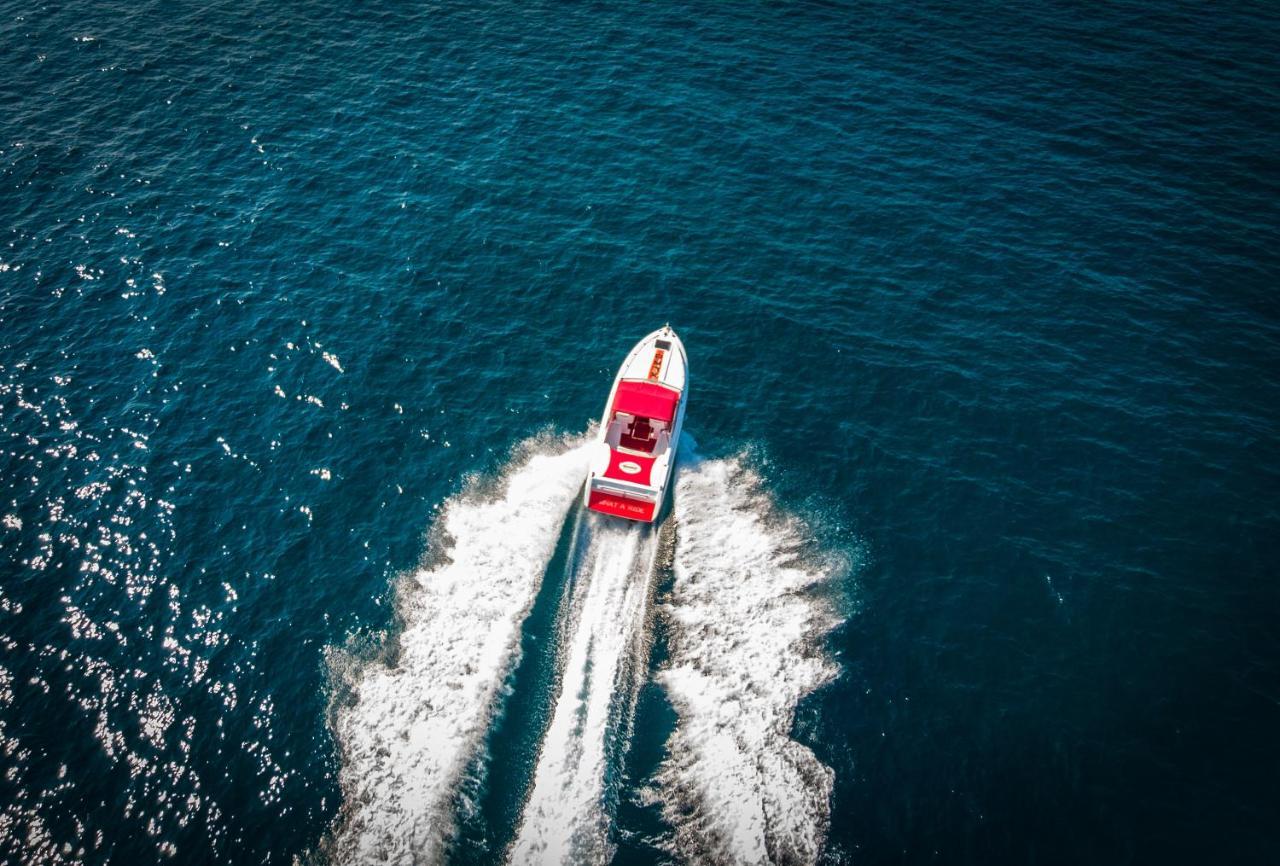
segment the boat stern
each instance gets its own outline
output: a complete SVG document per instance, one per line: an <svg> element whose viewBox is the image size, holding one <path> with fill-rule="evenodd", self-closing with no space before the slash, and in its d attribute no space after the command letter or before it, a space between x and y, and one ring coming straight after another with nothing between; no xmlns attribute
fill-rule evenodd
<svg viewBox="0 0 1280 866"><path fill-rule="evenodd" d="M586 508L600 513L641 522L652 523L657 519L658 500L631 493L623 493L589 484L585 499Z"/></svg>
<svg viewBox="0 0 1280 866"><path fill-rule="evenodd" d="M656 519L661 505L664 485L654 482L666 479L663 473L654 479L655 471L665 473L665 466L655 466L661 461L649 456L622 451L603 442L598 445L587 480L582 503L588 508L601 513L643 522L652 522Z"/></svg>

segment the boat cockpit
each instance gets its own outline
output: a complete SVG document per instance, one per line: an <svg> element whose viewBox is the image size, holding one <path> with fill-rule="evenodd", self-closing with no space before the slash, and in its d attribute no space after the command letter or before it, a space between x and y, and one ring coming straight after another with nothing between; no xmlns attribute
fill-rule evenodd
<svg viewBox="0 0 1280 866"><path fill-rule="evenodd" d="M666 450L670 441L670 434L665 421L635 415L621 411L614 413L606 439L611 448L620 448L656 456Z"/></svg>

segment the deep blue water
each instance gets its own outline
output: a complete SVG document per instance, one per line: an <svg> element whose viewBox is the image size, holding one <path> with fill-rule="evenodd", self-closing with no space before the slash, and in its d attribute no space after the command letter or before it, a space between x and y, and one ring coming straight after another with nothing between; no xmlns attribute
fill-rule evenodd
<svg viewBox="0 0 1280 866"><path fill-rule="evenodd" d="M814 639L840 673L800 702L792 735L832 772L823 863L1275 863L1280 856L1280 597L1274 541L1280 534L1280 120L1280 12L1269 3L568 4L0 3L0 860L18 863L281 863L342 858L330 844L350 812L337 719L349 670L396 646L406 575L449 549L438 522L453 502L506 477L514 452L578 435L600 411L615 366L636 339L669 320L687 343L693 375L687 426L701 456L751 465L773 507L802 520L809 540L796 557L841 560L820 592L840 623ZM573 559L570 514L520 637L525 648L459 794L448 862L500 863L529 790L551 707ZM610 741L608 829L620 864L697 860L647 793L681 723L659 676L672 657L666 617L656 615L632 710L634 733ZM669 566L659 559L654 602L679 612Z"/></svg>

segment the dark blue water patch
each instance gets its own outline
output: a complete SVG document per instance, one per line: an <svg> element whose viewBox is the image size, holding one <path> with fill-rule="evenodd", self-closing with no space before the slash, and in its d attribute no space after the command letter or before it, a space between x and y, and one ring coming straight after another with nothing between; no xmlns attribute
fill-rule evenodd
<svg viewBox="0 0 1280 866"><path fill-rule="evenodd" d="M656 678L669 658L669 627L660 611L667 602L675 578L671 559L679 530L673 518L661 526L654 568L652 598L645 626L650 637L649 651L645 663L646 676L636 695L629 736L618 766L620 795L617 799L614 838L618 845L614 860L617 864L669 862L671 827L663 816L661 802L652 796L657 771L669 753L667 743L678 722L677 714ZM669 501L674 505L674 491Z"/></svg>
<svg viewBox="0 0 1280 866"><path fill-rule="evenodd" d="M628 745L620 783L625 793L617 802L614 840L619 844L614 863L658 863L671 862L670 844L671 828L663 816L661 803L648 797L654 775L668 754L665 744L678 723L678 718L666 695L657 683L650 681L642 686L637 696L635 711L635 733ZM655 671L661 663L662 650L655 641L655 651L650 669Z"/></svg>
<svg viewBox="0 0 1280 866"><path fill-rule="evenodd" d="M910 593L880 582L904 576L888 569L872 569L862 614L840 633L850 674L822 697L827 718L844 711L843 747L818 751L849 783L836 789L832 843L851 857L870 839L879 848L895 848L907 862L936 862L948 849L945 839L970 838L972 846L945 856L974 861L1017 846L1023 857L1043 862L1075 862L1113 855L1130 862L1181 858L1189 846L1204 857L1224 846L1244 861L1262 862L1270 844L1254 799L1264 796L1254 761L1261 752L1249 734L1263 705L1247 680L1261 672L1256 659L1215 635L1215 623L1226 617L1251 635L1255 620L1219 592L1178 599L1151 572L1110 571L1106 593L1080 579L1054 582L1014 555L998 580L960 572L912 582ZM1184 772L1192 764L1212 778L1233 779L1218 795L1232 837L1193 843L1172 829L1195 819L1185 809L1201 783ZM1221 712L1233 720L1229 738L1211 736ZM905 773L919 781L885 790L880 780ZM1134 781L1154 787L1135 798ZM1049 791L1042 784L1047 774L1061 781Z"/></svg>

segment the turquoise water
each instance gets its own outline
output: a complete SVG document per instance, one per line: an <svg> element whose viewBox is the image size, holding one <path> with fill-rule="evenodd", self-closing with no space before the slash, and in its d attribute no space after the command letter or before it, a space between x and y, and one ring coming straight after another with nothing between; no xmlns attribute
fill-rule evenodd
<svg viewBox="0 0 1280 866"><path fill-rule="evenodd" d="M1276 562L1280 365L1277 11L1266 3L645 5L477 4L370 7L216 3L3 6L0 24L0 860L18 863L556 862L1088 863L1275 862L1280 675ZM574 507L582 441L629 346L668 320L687 343L692 386L674 507L660 531L627 533Z"/></svg>

